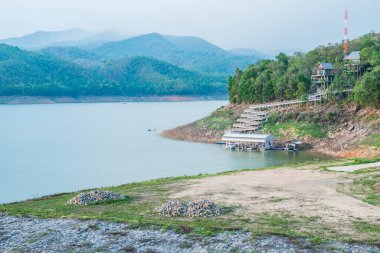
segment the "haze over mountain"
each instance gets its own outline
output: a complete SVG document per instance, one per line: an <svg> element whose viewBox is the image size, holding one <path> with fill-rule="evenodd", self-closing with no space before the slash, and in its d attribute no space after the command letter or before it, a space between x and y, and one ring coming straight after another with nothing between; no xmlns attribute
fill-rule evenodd
<svg viewBox="0 0 380 253"><path fill-rule="evenodd" d="M274 59L275 57L275 55L273 54L268 54L264 52L255 49L243 48L239 48L235 49L232 49L228 51L230 52L237 55L246 56L251 56L256 57L262 59Z"/></svg>
<svg viewBox="0 0 380 253"><path fill-rule="evenodd" d="M76 63L93 64L94 56L98 56L98 60L110 60L140 56L151 57L193 71L226 78L235 72L236 68L244 68L249 64L255 63L258 59L270 58L271 57L258 51L254 51L249 54L243 54L239 52L228 51L200 38L192 36L178 36L162 35L157 33L153 33L132 37L131 34L109 30L99 33L95 33L80 29L71 29L66 31L44 32L38 32L17 38L11 38L0 41L0 43L11 45L30 50L43 50L50 47L44 53L51 53L55 56L76 62ZM89 53L84 52L80 53L80 58L74 58L78 55L78 51L72 48L77 48L84 49L93 54L88 60L83 56ZM69 46L69 49L62 49ZM67 57L70 51L71 56Z"/></svg>
<svg viewBox="0 0 380 253"><path fill-rule="evenodd" d="M0 40L0 43L3 43L14 46L27 49L37 49L49 46L50 44L59 43L66 41L70 41L81 40L93 35L93 33L82 29L73 29L61 31L38 31L34 33L19 37L17 37Z"/></svg>
<svg viewBox="0 0 380 253"><path fill-rule="evenodd" d="M49 32L38 32L18 38L10 38L0 42L20 47L7 46L2 43L0 48L1 86L0 95L42 95L57 96L68 95L72 96L83 95L123 95L130 96L153 95L201 95L226 94L227 77L235 72L236 68L243 69L260 59L256 55L267 56L257 51L253 51L249 54L236 53L225 50L200 38L189 36L172 36L153 33L127 38L127 34L111 31L107 31L100 33L94 33L79 29L72 29L67 31Z"/></svg>
<svg viewBox="0 0 380 253"><path fill-rule="evenodd" d="M249 64L256 62L259 58L253 55L249 56L236 55L206 41L196 37L188 37L168 36L155 33L151 33L116 42L110 42L105 44L100 47L93 50L96 54L106 59L119 59L124 57L143 56L150 57L164 61L183 68L202 73L206 73L218 76L222 76L226 77L234 72L237 68L244 68Z"/></svg>
<svg viewBox="0 0 380 253"><path fill-rule="evenodd" d="M38 31L34 33L19 37L8 38L6 39L0 40L0 43L4 43L10 45L19 47L25 49L35 50L47 47L58 46L68 46L88 48L92 48L97 47L107 42L120 40L125 39L133 35L126 33L112 30L108 30L97 33L77 28L61 31Z"/></svg>

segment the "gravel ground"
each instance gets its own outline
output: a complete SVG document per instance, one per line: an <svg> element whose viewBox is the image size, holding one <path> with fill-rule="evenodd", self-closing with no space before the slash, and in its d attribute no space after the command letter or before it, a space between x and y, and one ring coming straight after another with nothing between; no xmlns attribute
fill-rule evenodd
<svg viewBox="0 0 380 253"><path fill-rule="evenodd" d="M50 219L22 218L0 214L0 252L66 252L173 252L298 252L380 252L380 247L368 245L331 242L318 246L313 246L309 240L272 236L259 237L253 240L251 234L247 232L223 233L213 237L201 238L196 238L175 233L171 231L163 231L151 229L136 229L122 223L114 223L94 220Z"/></svg>

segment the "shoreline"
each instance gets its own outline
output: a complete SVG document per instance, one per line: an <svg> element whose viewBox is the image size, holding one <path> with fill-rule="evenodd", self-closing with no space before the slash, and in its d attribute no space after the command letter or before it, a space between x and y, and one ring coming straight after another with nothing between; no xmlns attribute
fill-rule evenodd
<svg viewBox="0 0 380 253"><path fill-rule="evenodd" d="M253 248L260 252L271 249L276 245L283 251L294 249L327 249L333 246L339 251L372 249L379 250L379 203L368 204L364 196L358 194L350 189L355 181L380 175L380 168L362 169L357 173L337 172L328 169L337 166L354 166L357 162L347 159L276 166L254 170L244 170L205 175L165 178L104 188L128 196L128 200L84 206L71 206L66 204L68 199L83 191L53 195L25 201L0 205L0 239L2 235L6 239L0 240L0 244L10 250L16 241L24 249L58 248L71 245L75 249L94 251L101 248L106 252L117 252L124 246L129 245L137 250L155 249L161 252L176 252L179 248L185 252L196 252L203 247L213 250L227 251L234 248L246 253ZM207 198L231 210L219 216L204 218L163 217L159 215L154 209L167 200L178 199L186 201ZM95 242L87 243L86 237L100 238ZM70 248L63 248L65 253ZM242 237L247 240L236 240ZM259 248L265 244L267 248ZM143 237L142 241L135 239ZM84 233L85 237L79 237Z"/></svg>
<svg viewBox="0 0 380 253"><path fill-rule="evenodd" d="M17 217L0 214L0 225L3 229L0 234L6 240L0 240L0 247L7 252L13 252L17 249L23 252L45 252L47 248L51 251L64 253L69 252L162 252L174 253L181 252L187 253L210 252L304 252L324 251L355 252L375 252L380 250L378 245L356 242L343 242L335 240L319 242L304 238L270 235L255 236L250 232L245 231L225 232L211 236L201 237L196 237L171 230L159 230L155 228L135 228L127 224L101 221L97 220L55 219L40 219L29 217Z"/></svg>
<svg viewBox="0 0 380 253"><path fill-rule="evenodd" d="M355 158L376 157L380 155L380 144L372 143L370 139L376 139L380 132L380 121L376 120L380 115L380 110L366 108L357 110L355 107L347 107L343 110L339 109L336 105L332 104L314 105L297 108L288 108L278 111L276 117L279 118L285 118L297 114L305 118L311 115L318 115L321 119L317 122L293 119L287 119L283 122L269 123L268 126L264 124L262 132L266 133L269 132L276 136L279 141L284 142L295 139L299 140L303 143L300 151L305 150L314 153L336 158ZM220 142L225 130L229 129L240 115L249 105L243 104L241 105L229 104L228 105L215 111L210 115L197 121L170 129L165 130L160 134L162 137L176 140L210 144ZM338 119L331 119L330 115L337 115Z"/></svg>
<svg viewBox="0 0 380 253"><path fill-rule="evenodd" d="M167 96L140 96L136 97L122 96L80 96L76 97L68 96L59 96L55 97L51 96L0 96L0 105L6 105L29 104L49 104L72 103L108 103L131 102L181 102L198 101L221 100L228 100L227 96L223 95L213 96L184 96L171 95Z"/></svg>

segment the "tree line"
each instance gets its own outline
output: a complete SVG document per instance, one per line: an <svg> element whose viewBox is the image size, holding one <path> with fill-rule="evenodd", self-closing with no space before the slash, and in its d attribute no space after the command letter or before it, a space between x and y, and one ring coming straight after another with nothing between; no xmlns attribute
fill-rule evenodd
<svg viewBox="0 0 380 253"><path fill-rule="evenodd" d="M129 57L118 60L108 61L87 66L76 64L67 60L42 53L30 52L0 43L0 95L7 96L15 95L30 96L82 96L86 95L105 96L133 96L164 95L223 95L227 94L225 78L218 77L196 73L149 57Z"/></svg>
<svg viewBox="0 0 380 253"><path fill-rule="evenodd" d="M353 98L358 104L366 106L379 107L380 101L380 33L370 33L354 40L349 43L352 51L360 51L361 59L361 67L364 74L359 77L345 70L343 56L343 43L337 43L319 47L306 53L295 53L292 57L282 53L278 54L275 60L264 60L249 66L244 70L237 69L235 75L228 78L228 87L229 99L231 103L259 103L277 100L286 100L298 98L303 99L307 99L307 94L315 92L317 89L316 85L311 82L311 74L319 62L329 62L333 64L335 68L335 78L329 89L337 91L349 88L354 88Z"/></svg>

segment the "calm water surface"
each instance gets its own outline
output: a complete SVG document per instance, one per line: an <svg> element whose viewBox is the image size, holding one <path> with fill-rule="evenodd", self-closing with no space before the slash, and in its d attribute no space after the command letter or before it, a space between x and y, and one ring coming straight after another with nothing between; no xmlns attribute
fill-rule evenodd
<svg viewBox="0 0 380 253"><path fill-rule="evenodd" d="M169 140L159 136L160 131L193 121L207 115L217 108L227 103L223 101L209 101L205 102L174 102L73 104L33 105L0 105L0 204L44 195L96 187L114 185L162 177L217 172L247 168L257 168L281 164L311 160L318 156L306 152L290 153L281 151L263 152L229 152L219 145L193 143ZM149 133L148 129L158 129Z"/></svg>

